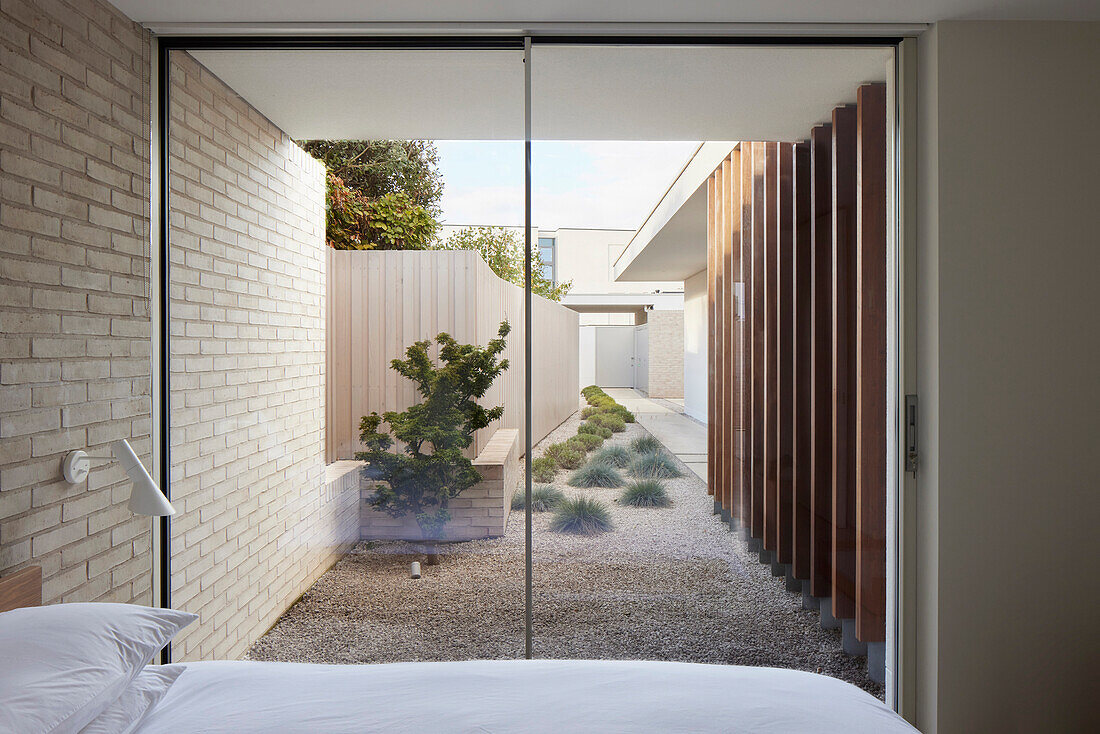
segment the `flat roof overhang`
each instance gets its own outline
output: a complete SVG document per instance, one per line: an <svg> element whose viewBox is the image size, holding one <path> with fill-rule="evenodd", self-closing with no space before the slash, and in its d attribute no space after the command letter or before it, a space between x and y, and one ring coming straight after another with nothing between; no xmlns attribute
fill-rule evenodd
<svg viewBox="0 0 1100 734"><path fill-rule="evenodd" d="M681 310L683 306L683 292L663 292L644 294L631 293L623 294L569 294L562 298L561 304L580 313L637 313L647 310Z"/></svg>
<svg viewBox="0 0 1100 734"><path fill-rule="evenodd" d="M708 142L701 144L624 250L613 266L613 278L619 281L685 280L707 267L707 194L705 185L711 174L728 156L737 143L731 142Z"/></svg>

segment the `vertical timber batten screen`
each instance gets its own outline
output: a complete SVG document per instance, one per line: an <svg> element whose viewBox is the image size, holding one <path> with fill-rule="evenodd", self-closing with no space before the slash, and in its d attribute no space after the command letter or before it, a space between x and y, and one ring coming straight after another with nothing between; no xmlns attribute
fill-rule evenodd
<svg viewBox="0 0 1100 734"><path fill-rule="evenodd" d="M340 251L328 249L326 372L326 461L349 459L361 448L358 439L360 418L374 411L403 410L415 400L415 387L389 367L393 359L402 358L409 344L446 332L462 343L485 344L496 335L499 323L506 318L512 326L504 355L510 365L481 402L486 406L504 405L504 418L477 433L471 454L480 452L498 428L518 429L520 446L524 441L523 289L499 279L476 253L460 251ZM536 295L532 299L533 344L532 439L535 444L579 407L579 318L576 312Z"/></svg>
<svg viewBox="0 0 1100 734"><path fill-rule="evenodd" d="M836 108L831 124L815 126L804 143L740 142L708 180L708 311L710 350L708 487L723 518L746 532L752 549L786 568L789 581L797 580L838 619L854 620L856 638L863 643L886 640L886 317L887 313L886 232L886 97L883 83L860 87L856 104Z"/></svg>

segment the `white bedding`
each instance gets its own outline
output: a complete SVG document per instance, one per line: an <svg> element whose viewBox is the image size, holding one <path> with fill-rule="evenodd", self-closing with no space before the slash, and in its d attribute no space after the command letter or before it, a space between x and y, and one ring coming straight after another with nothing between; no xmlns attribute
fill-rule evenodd
<svg viewBox="0 0 1100 734"><path fill-rule="evenodd" d="M373 732L543 732L561 734L576 732L723 732L889 734L916 731L874 697L850 684L820 675L783 669L654 662L516 660L347 666L252 662L191 662L137 734L223 733L228 734L335 734Z"/></svg>

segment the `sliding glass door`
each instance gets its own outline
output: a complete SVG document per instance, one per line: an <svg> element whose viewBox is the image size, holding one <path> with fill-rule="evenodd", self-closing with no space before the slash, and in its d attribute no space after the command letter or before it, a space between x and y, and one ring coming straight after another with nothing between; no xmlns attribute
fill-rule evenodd
<svg viewBox="0 0 1100 734"><path fill-rule="evenodd" d="M835 674L880 695L889 641L885 582L895 561L886 533L894 521L896 295L893 223L893 47L545 39L171 39L161 47L164 191L168 487L179 514L165 524L168 602L201 616L176 642L175 659L230 658L346 663L485 658L633 658L789 667Z"/></svg>

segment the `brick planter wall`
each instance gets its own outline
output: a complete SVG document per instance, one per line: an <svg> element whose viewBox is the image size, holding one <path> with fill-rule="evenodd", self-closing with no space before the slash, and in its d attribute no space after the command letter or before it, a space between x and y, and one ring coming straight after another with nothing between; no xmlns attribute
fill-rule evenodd
<svg viewBox="0 0 1100 734"><path fill-rule="evenodd" d="M483 450L473 462L483 480L449 502L452 519L446 526L445 540L468 540L503 536L505 531L512 497L520 481L519 449L518 432L514 429L500 429L495 432ZM374 483L364 480L361 491L360 536L362 540L421 540L420 530L413 517L395 518L370 506L370 501L374 496Z"/></svg>

